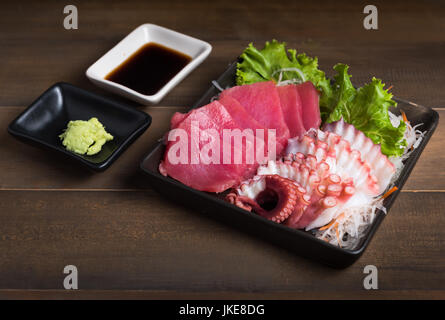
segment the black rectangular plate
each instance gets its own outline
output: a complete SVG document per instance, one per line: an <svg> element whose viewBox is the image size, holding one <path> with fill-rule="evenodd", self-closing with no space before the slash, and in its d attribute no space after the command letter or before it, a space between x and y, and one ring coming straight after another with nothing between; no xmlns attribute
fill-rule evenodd
<svg viewBox="0 0 445 320"><path fill-rule="evenodd" d="M151 123L151 117L147 114L136 109L113 101L66 83L57 83L48 89L11 123L8 128L9 133L29 143L58 151L96 171L102 171L109 167L129 145L147 129ZM69 120L88 120L92 117L97 117L109 133L113 135L114 139L106 143L100 152L92 156L76 154L67 150L62 144L59 136L67 126Z"/></svg>
<svg viewBox="0 0 445 320"><path fill-rule="evenodd" d="M202 213L239 228L285 248L295 253L320 262L336 268L344 268L355 262L365 250L383 219L386 215L380 211L356 248L351 250L338 247L316 238L311 233L300 230L295 230L268 220L239 208L223 200L214 194L197 191L169 177L165 177L159 173L158 166L163 156L165 146L159 141L153 147L141 163L141 168L147 175L153 187L168 198L186 205ZM412 125L423 123L419 130L427 131L420 145L406 161L403 171L395 183L399 189L384 200L384 205L388 212L410 174L414 166L437 126L439 118L438 113L432 109L396 98L399 107L390 111L399 114L402 109L406 114ZM235 84L236 63L232 63L216 82L223 88L230 87ZM196 104L194 108L207 104L213 96L217 96L219 92L213 85Z"/></svg>

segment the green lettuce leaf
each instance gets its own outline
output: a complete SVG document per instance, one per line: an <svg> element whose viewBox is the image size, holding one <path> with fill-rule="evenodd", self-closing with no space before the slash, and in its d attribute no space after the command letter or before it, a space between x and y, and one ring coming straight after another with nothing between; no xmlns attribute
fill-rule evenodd
<svg viewBox="0 0 445 320"><path fill-rule="evenodd" d="M350 75L348 75L348 66L343 64L337 64L333 69L338 72L334 78L333 91L330 108L332 111L326 121L327 123L342 119L356 128L361 131L375 143L381 145L382 153L388 156L402 156L406 142L404 135L406 125L402 120L397 128L392 125L388 113L389 106L396 106L396 102L392 98L392 94L384 89L384 85L380 79L373 78L371 82L358 89L354 88L350 80Z"/></svg>
<svg viewBox="0 0 445 320"><path fill-rule="evenodd" d="M240 57L243 61L237 64L236 81L237 85L249 84L257 82L273 80L277 83L280 73L278 70L288 68L297 68L303 73L303 79L299 72L291 70L282 72L282 80L300 79L303 81L311 81L321 93L320 102L321 105L328 105L328 100L332 89L329 81L326 77L324 72L318 69L318 59L309 57L305 54L297 54L296 50L290 49L286 51L286 44L275 41L270 42L266 42L265 47L260 51L251 44L245 50Z"/></svg>

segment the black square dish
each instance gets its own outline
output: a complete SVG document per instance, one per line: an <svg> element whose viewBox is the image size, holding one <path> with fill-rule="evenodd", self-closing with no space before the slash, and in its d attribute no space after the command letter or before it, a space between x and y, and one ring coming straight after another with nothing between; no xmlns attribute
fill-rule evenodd
<svg viewBox="0 0 445 320"><path fill-rule="evenodd" d="M161 175L158 170L158 166L163 156L165 146L160 142L153 147L141 163L141 168L147 175L153 187L168 198L182 203L203 214L213 217L226 223L258 236L264 240L272 242L302 256L313 259L336 268L344 268L355 262L363 253L385 216L382 211L378 211L372 223L368 228L364 236L355 248L351 250L338 247L317 238L309 232L294 229L268 220L260 216L246 211L225 201L220 197L214 194L197 191L171 178ZM395 99L398 103L398 108L390 110L399 115L401 109L405 112L412 125L423 124L419 129L427 132L419 145L405 162L403 170L395 183L399 189L385 199L384 204L388 212L410 174L414 166L437 126L439 117L437 112L429 108L399 99ZM218 80L218 84L223 88L234 86L235 82L236 63L233 63L222 75ZM213 85L196 104L195 108L209 103L212 98L220 93Z"/></svg>
<svg viewBox="0 0 445 320"><path fill-rule="evenodd" d="M102 171L109 167L130 144L148 128L151 123L151 117L147 114L133 108L113 101L66 83L57 83L48 89L9 125L8 132L14 136L36 145L43 146L61 152L85 165L94 171ZM114 139L107 142L98 154L90 156L77 154L67 150L62 144L59 136L67 126L69 120L88 120L93 117L97 117L109 133L113 135Z"/></svg>

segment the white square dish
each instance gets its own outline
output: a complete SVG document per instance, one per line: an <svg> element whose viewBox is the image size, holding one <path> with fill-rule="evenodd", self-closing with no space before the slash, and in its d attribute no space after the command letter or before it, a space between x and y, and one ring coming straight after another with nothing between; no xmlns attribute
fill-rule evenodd
<svg viewBox="0 0 445 320"><path fill-rule="evenodd" d="M205 60L212 50L212 46L206 42L172 30L152 24L143 24L134 30L92 65L86 70L86 76L94 83L100 87L143 104L156 104L160 102L166 94L185 78L189 73ZM158 91L152 95L145 95L120 84L105 79L108 74L119 66L144 45L151 42L156 43L166 47L183 53L191 57L191 61L182 69Z"/></svg>

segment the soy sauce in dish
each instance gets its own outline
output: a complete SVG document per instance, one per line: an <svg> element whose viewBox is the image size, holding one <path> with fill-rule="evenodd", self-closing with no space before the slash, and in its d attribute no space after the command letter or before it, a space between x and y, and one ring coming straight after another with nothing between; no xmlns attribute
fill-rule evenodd
<svg viewBox="0 0 445 320"><path fill-rule="evenodd" d="M191 61L191 57L183 53L153 42L149 42L140 48L116 68L107 75L104 79L118 83L142 94L147 95L154 95L183 68Z"/></svg>

